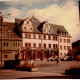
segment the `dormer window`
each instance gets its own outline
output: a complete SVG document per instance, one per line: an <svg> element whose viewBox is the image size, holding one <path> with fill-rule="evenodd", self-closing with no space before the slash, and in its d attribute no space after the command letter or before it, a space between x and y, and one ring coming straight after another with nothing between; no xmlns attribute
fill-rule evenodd
<svg viewBox="0 0 80 80"><path fill-rule="evenodd" d="M27 24L29 24L29 21L27 21Z"/></svg>
<svg viewBox="0 0 80 80"><path fill-rule="evenodd" d="M30 27L31 32L32 31L32 27Z"/></svg>
<svg viewBox="0 0 80 80"><path fill-rule="evenodd" d="M48 24L45 24L45 26L48 26Z"/></svg>
<svg viewBox="0 0 80 80"><path fill-rule="evenodd" d="M24 27L24 30L26 30L26 27Z"/></svg>

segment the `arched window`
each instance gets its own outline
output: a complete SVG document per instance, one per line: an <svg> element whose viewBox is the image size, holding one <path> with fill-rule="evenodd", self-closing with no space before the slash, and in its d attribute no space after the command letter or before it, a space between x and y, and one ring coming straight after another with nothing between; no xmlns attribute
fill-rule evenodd
<svg viewBox="0 0 80 80"><path fill-rule="evenodd" d="M5 46L5 41L3 44L4 48Z"/></svg>
<svg viewBox="0 0 80 80"><path fill-rule="evenodd" d="M8 41L6 44L7 48L8 46Z"/></svg>

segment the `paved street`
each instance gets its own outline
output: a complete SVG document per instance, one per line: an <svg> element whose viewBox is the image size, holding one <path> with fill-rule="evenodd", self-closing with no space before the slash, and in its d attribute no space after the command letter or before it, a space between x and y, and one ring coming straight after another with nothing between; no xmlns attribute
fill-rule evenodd
<svg viewBox="0 0 80 80"><path fill-rule="evenodd" d="M45 76L50 78L51 76L53 79L54 75L55 77L58 76L56 77L62 76L66 76L62 73L64 73L66 68L68 68L72 66L80 66L80 61L63 61L58 64L54 61L36 61L36 63L38 66L38 71L36 72L31 72L23 71L9 70L4 70L0 69L0 79L11 79L22 78L27 79L25 78L29 78L33 77L31 78L38 77L45 77Z"/></svg>
<svg viewBox="0 0 80 80"><path fill-rule="evenodd" d="M37 60L36 64L38 65L38 72L43 72L50 73L48 72L53 73L64 73L66 71L64 70L72 66L80 66L80 61L61 61L58 65L56 61L49 61L45 62L47 61L42 62L38 62Z"/></svg>

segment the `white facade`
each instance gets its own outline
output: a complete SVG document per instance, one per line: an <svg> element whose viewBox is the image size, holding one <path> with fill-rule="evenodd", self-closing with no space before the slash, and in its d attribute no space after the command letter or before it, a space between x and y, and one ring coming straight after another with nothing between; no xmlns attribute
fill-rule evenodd
<svg viewBox="0 0 80 80"><path fill-rule="evenodd" d="M36 49L39 48L39 43L41 46L41 48L45 48L49 49L49 48L53 49L53 50L57 48L59 49L59 57L65 57L67 55L68 51L68 49L72 49L72 46L71 37L64 36L62 33L61 36L58 37L58 34L56 37L56 35L52 35L52 32L50 31L52 31L50 26L47 21L43 24L43 28L41 29L43 33L34 33L33 31L33 27L34 27L31 22L29 18L25 18L27 19L23 22L22 27L22 32L23 30L22 37L22 43L23 47L26 47L25 43L26 45L26 43L30 44L30 47L33 48L34 48L34 44L37 46L35 47ZM53 36L54 36L58 39L55 40L54 41ZM57 46L54 48L55 44ZM45 38L44 40L44 36L45 34ZM35 34L35 39L34 37ZM39 37L40 34L40 39ZM50 35L50 40L49 38ZM62 36L64 37L61 37Z"/></svg>
<svg viewBox="0 0 80 80"><path fill-rule="evenodd" d="M71 38L67 37L59 37L59 56L61 57L65 57L67 54L69 49L72 49L72 43Z"/></svg>

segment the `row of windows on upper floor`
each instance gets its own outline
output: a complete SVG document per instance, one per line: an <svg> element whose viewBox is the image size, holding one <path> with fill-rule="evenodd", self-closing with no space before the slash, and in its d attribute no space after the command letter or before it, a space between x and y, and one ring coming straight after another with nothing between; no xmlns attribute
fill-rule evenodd
<svg viewBox="0 0 80 80"><path fill-rule="evenodd" d="M64 39L60 38L60 42L69 43L70 43L70 39Z"/></svg>
<svg viewBox="0 0 80 80"><path fill-rule="evenodd" d="M64 57L67 56L67 53L61 54L63 53L60 53L60 57L63 57L64 54Z"/></svg>
<svg viewBox="0 0 80 80"><path fill-rule="evenodd" d="M57 44L53 44L53 47L50 45L52 44L48 44L48 48L52 48L56 49L54 48L58 48L58 45ZM32 47L32 44L30 43L25 43L25 47L30 48ZM37 48L36 43L33 43L33 48ZM42 47L40 42L38 45L38 48L41 48ZM46 44L43 44L43 47L46 48L47 48Z"/></svg>
<svg viewBox="0 0 80 80"><path fill-rule="evenodd" d="M67 50L71 49L70 48L70 46L62 46L64 47L60 46L60 50L64 50L62 49Z"/></svg>
<svg viewBox="0 0 80 80"><path fill-rule="evenodd" d="M58 39L57 36L52 36L48 35L43 35L43 38L42 37L42 35L38 34L38 38L37 37L37 35L35 34L33 34L33 39L43 39L47 39L47 36L48 36L48 40L57 40ZM25 36L25 38L30 39L32 39L32 38L30 33L26 33Z"/></svg>
<svg viewBox="0 0 80 80"><path fill-rule="evenodd" d="M12 43L12 47L16 47L20 47L20 43L18 42L14 42ZM11 46L9 46L9 42L3 42L3 47L7 47L11 47Z"/></svg>

